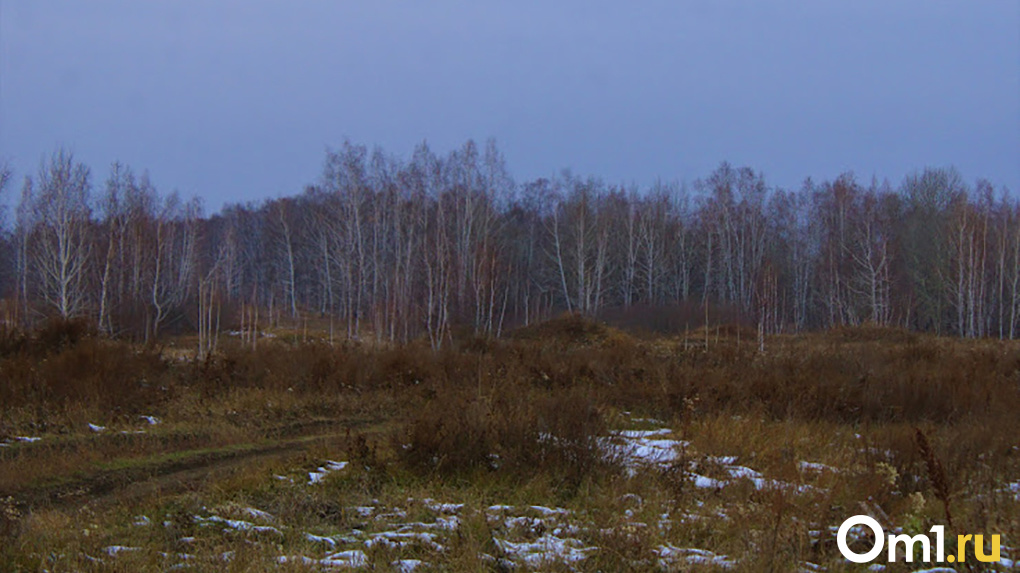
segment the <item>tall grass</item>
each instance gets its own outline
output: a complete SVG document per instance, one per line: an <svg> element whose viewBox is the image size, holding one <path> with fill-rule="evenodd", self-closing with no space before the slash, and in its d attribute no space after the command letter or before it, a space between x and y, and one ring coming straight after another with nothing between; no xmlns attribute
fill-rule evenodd
<svg viewBox="0 0 1020 573"><path fill-rule="evenodd" d="M50 475L73 475L110 460L269 439L320 419L340 423L327 444L352 463L347 488L374 497L389 488L465 488L484 499L490 486L501 495L516 487L547 493L552 499L583 506L604 525L592 541L603 548L591 567L619 570L644 559L663 539L649 529L637 532L620 515L629 508L652 524L665 509L678 514L712 506L725 509L733 519L685 523L676 541L764 558L744 561L747 570L785 570L807 560L822 562L837 554L833 546L806 533L866 510L922 530L949 517L962 532L990 531L1016 536L1020 524L991 503L1005 500L1002 479L1019 471L1016 438L1020 431L1020 344L990 340L964 341L875 328L843 329L809 335L769 337L763 353L747 329L713 327L684 336L641 338L573 315L513 332L504 341L463 336L451 347L435 353L425 342L394 347L273 340L261 340L257 350L226 338L216 353L198 362L166 347L145 348L100 337L81 324L55 323L36 333L9 331L0 336L0 439L29 433L46 435L43 443L0 449L0 491L18 491ZM673 466L631 479L601 447L610 429L638 418L655 418L689 443ZM694 490L688 473L726 477L717 456L733 456L771 479L819 486L804 497L743 483L718 491ZM276 481L255 490L287 516L318 515L323 523L346 519L342 502L301 494L287 511ZM31 538L46 516L0 494L0 536ZM166 423L146 434L90 433L84 421L137 426L139 414L158 414ZM484 518L477 538L459 537L467 564L486 543ZM824 461L840 470L806 478L797 465L800 460ZM373 420L372 432L336 437L339 429L355 420ZM41 548L52 542L41 533L33 542Z"/></svg>
<svg viewBox="0 0 1020 573"><path fill-rule="evenodd" d="M256 350L225 342L221 352L202 361L173 360L151 349L99 338L76 323L54 324L34 334L6 333L0 356L0 416L17 409L32 410L40 418L69 405L87 405L101 411L130 414L153 408L168 408L189 391L210 399L245 390L366 403L374 402L416 413L419 425L479 427L482 419L490 429L484 436L498 436L497 426L533 425L535 433L560 422L551 412L582 420L572 408L633 410L669 419L702 414L755 414L778 420L824 421L854 425L874 423L939 424L979 419L985 424L1013 428L1020 405L1020 345L1011 342L944 339L882 329L841 330L823 334L771 338L763 354L754 341L723 335L705 348L677 338L639 342L622 332L574 316L518 331L505 341L467 342L461 348L435 352L422 343L387 349L356 345L298 344L266 341ZM418 420L432 411L451 413L450 419ZM544 411L543 400L557 404Z"/></svg>

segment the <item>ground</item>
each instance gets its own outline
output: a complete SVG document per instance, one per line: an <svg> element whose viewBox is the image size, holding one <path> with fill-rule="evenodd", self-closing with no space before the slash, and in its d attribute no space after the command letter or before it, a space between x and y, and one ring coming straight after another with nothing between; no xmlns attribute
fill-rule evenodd
<svg viewBox="0 0 1020 573"><path fill-rule="evenodd" d="M0 350L0 529L0 571L39 571L482 570L619 571L916 571L950 564L894 562L850 563L836 549L836 529L850 515L870 515L889 533L919 534L943 523L951 540L962 533L1001 536L1000 561L993 565L976 562L972 546L956 571L1014 568L1020 529L1020 344L999 340L965 341L868 328L768 338L762 350L755 335L735 328L642 338L578 318L565 318L518 331L505 340L464 339L436 353L423 343L397 347L366 343L329 344L306 334L265 336L254 347L227 338L216 354L202 360L182 350L188 339L148 348L74 332L65 335L9 333ZM872 541L855 528L850 545L863 553Z"/></svg>

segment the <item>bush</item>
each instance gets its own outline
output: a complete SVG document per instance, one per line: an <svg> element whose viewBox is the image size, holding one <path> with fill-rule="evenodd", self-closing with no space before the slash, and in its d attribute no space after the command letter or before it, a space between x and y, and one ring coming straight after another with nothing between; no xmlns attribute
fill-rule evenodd
<svg viewBox="0 0 1020 573"><path fill-rule="evenodd" d="M512 388L502 387L496 396L485 398L473 397L464 392L450 391L439 395L416 414L395 437L395 448L405 466L420 474L467 475L480 471L496 471L519 477L546 474L565 487L575 487L587 477L613 470L613 463L605 457L600 446L600 436L607 434L604 416L591 397L578 390L546 392L514 383Z"/></svg>

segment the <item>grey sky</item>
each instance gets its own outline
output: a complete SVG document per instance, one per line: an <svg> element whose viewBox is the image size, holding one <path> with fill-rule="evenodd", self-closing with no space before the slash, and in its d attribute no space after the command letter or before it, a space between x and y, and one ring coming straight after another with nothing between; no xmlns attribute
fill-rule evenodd
<svg viewBox="0 0 1020 573"><path fill-rule="evenodd" d="M496 138L519 182L568 168L617 182L650 183L657 176L690 180L705 176L723 159L762 170L771 184L796 188L805 177L830 178L850 169L867 181L873 173L898 183L906 173L928 165L956 165L968 181L984 176L1015 191L1020 189L1020 1L686 2L376 1L98 1L0 0L0 159L9 159L20 177L35 170L42 156L63 144L94 169L94 182L102 184L114 159L148 171L159 188L205 197L207 207L298 192L319 176L325 149L347 138L406 156L421 139L442 153L468 139Z"/></svg>

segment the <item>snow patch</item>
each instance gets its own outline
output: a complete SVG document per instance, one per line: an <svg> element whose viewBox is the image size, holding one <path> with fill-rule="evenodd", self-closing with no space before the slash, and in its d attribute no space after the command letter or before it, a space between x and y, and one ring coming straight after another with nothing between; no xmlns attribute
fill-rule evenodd
<svg viewBox="0 0 1020 573"><path fill-rule="evenodd" d="M728 482L711 478L697 474L691 474L695 487L703 489L718 489L728 485Z"/></svg>
<svg viewBox="0 0 1020 573"><path fill-rule="evenodd" d="M400 559L390 563L394 568L401 573L411 573L420 566L423 565L423 561L416 559Z"/></svg>
<svg viewBox="0 0 1020 573"><path fill-rule="evenodd" d="M416 545L423 546L433 550L440 551L444 548L436 542L436 534L428 532L400 531L387 531L371 534L365 545L368 549L378 545L389 548L404 548Z"/></svg>
<svg viewBox="0 0 1020 573"><path fill-rule="evenodd" d="M375 510L375 508L371 506L356 506L351 508L359 517L366 518L371 516Z"/></svg>
<svg viewBox="0 0 1020 573"><path fill-rule="evenodd" d="M569 563L574 563L587 558L590 552L597 551L596 547L585 546L581 541L573 538L560 538L550 534L546 534L531 542L522 542L518 543L493 538L498 547L512 559L522 561L526 564L533 567L539 567L546 563L558 561Z"/></svg>
<svg viewBox="0 0 1020 573"><path fill-rule="evenodd" d="M647 438L657 436L668 435L672 433L672 430L668 428L662 428L655 430L625 430L614 432L614 434L625 438L636 439Z"/></svg>
<svg viewBox="0 0 1020 573"><path fill-rule="evenodd" d="M731 569L736 565L735 561L728 557L723 555L718 555L708 550L693 548L678 548L672 545L662 545L655 551L660 559L660 566L667 568L670 564L674 564L680 562L685 562L691 564L708 565L712 565L727 569Z"/></svg>
<svg viewBox="0 0 1020 573"><path fill-rule="evenodd" d="M346 550L330 555L318 562L327 566L352 567L362 567L368 565L368 559L365 553L360 550Z"/></svg>
<svg viewBox="0 0 1020 573"><path fill-rule="evenodd" d="M803 472L810 472L821 473L825 472L838 473L839 469L835 467L820 463L800 461L798 465L799 469Z"/></svg>
<svg viewBox="0 0 1020 573"><path fill-rule="evenodd" d="M207 526L215 523L219 523L227 526L227 530L231 529L239 531L258 533L271 533L279 536L283 535L281 531L275 527L269 526L259 526L246 521L229 519L214 515L206 518L195 516L195 521L201 526Z"/></svg>
<svg viewBox="0 0 1020 573"><path fill-rule="evenodd" d="M653 418L631 418L631 421L635 423L643 423L660 425L664 423L660 420Z"/></svg>
<svg viewBox="0 0 1020 573"><path fill-rule="evenodd" d="M530 505L529 508L547 517L555 515L559 515L563 516L571 514L570 510L562 508L551 508L543 506L537 505Z"/></svg>
<svg viewBox="0 0 1020 573"><path fill-rule="evenodd" d="M667 467L678 459L678 448L688 446L688 442L663 437L673 434L670 428L661 428L656 430L624 430L611 432L610 437L601 439L600 444L605 455L609 457L619 457L626 467L628 474L633 477L640 467Z"/></svg>
<svg viewBox="0 0 1020 573"><path fill-rule="evenodd" d="M274 522L275 518L272 514L252 507L243 507L238 510L241 514L243 514L254 519L260 519L266 522Z"/></svg>
<svg viewBox="0 0 1020 573"><path fill-rule="evenodd" d="M347 467L349 462L345 461L341 462L331 461L327 461L325 465L320 467L315 471L309 472L309 479L308 484L310 485L318 483L330 473L342 470Z"/></svg>
<svg viewBox="0 0 1020 573"><path fill-rule="evenodd" d="M104 552L111 556L115 556L122 552L130 552L139 551L142 549L138 547L123 546L119 545L113 545L103 548Z"/></svg>
<svg viewBox="0 0 1020 573"><path fill-rule="evenodd" d="M336 540L329 537L321 536L309 533L305 533L305 539L312 542L317 543L324 543L332 547L336 547Z"/></svg>
<svg viewBox="0 0 1020 573"><path fill-rule="evenodd" d="M436 502L430 498L426 498L423 502L426 508L434 512L439 513L451 514L459 512L463 508L465 504L461 503L442 503Z"/></svg>

